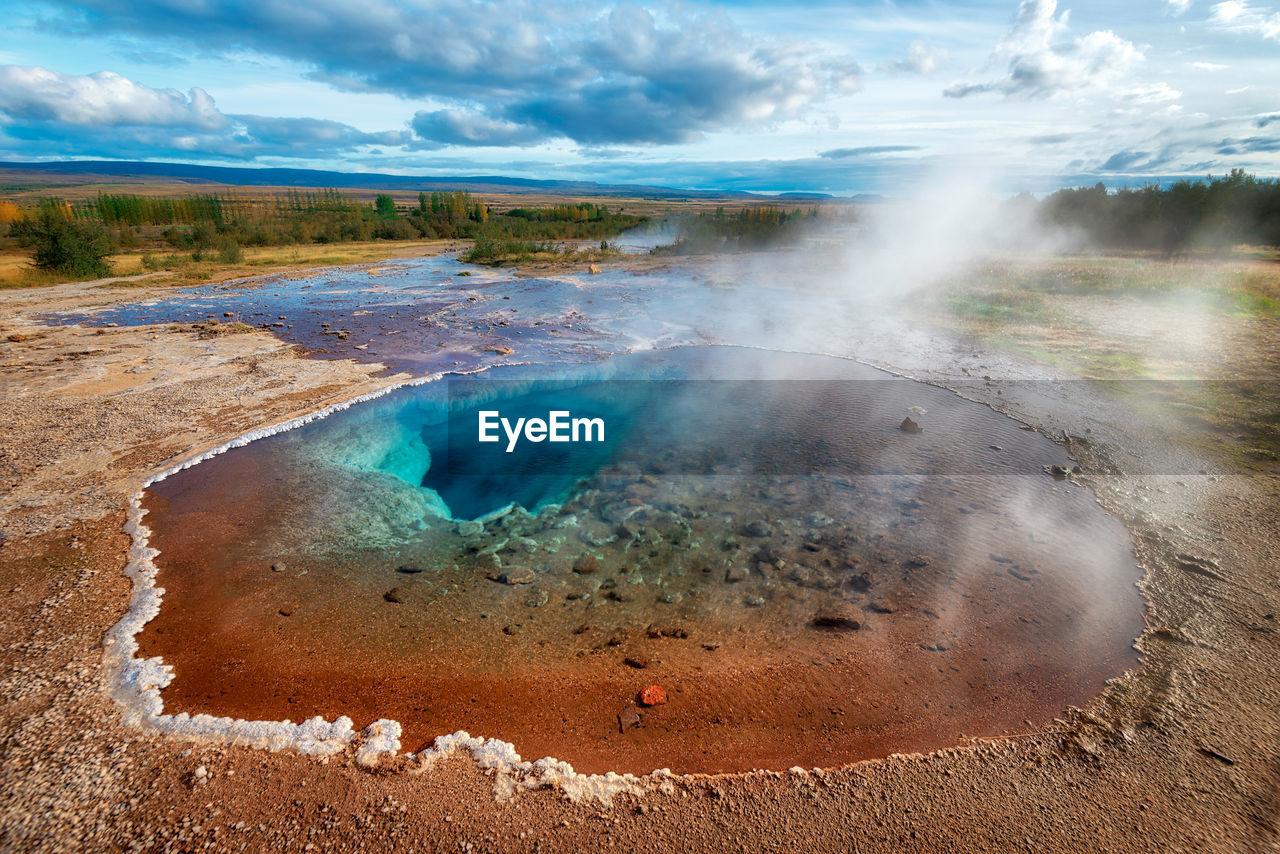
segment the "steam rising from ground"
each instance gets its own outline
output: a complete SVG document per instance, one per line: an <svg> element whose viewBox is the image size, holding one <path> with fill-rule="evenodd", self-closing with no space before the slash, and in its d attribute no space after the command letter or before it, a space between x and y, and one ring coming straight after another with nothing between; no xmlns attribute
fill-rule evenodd
<svg viewBox="0 0 1280 854"><path fill-rule="evenodd" d="M1223 379L1224 344L1248 323L1249 309L1261 299L1265 306L1280 302L1280 276L1262 286L1261 297L1244 286L1259 264L1243 256L1151 250L1116 253L1094 245L1081 227L1050 223L1041 202L1027 195L1012 197L998 189L1009 183L992 169L972 164L923 178L913 191L896 200L851 206L827 205L795 250L722 256L712 265L702 318L711 337L766 347L851 355L876 363L954 375L947 355L932 361L923 357L930 347L921 325L942 315L947 324L969 333L986 321L1040 326L1046 335L1073 329L1088 330L1096 340L1114 340L1116 352L1135 368L1133 375L1161 379ZM1073 365L1040 360L1051 376L1064 379L1081 374ZM780 291L782 299L744 298L737 288ZM1202 243L1194 234L1184 242L1192 247ZM1133 298L1139 298L1141 315L1134 315Z"/></svg>

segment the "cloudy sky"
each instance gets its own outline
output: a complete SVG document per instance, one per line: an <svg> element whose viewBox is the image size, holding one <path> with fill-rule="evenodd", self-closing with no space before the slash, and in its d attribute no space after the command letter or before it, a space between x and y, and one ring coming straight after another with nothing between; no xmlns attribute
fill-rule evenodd
<svg viewBox="0 0 1280 854"><path fill-rule="evenodd" d="M1012 191L1102 180L1113 185L1244 168L1260 175L1280 176L1280 0L973 0L618 3L565 0L107 0L10 2L0 50L0 159L140 159L428 174L490 174L765 191L886 192L910 180L954 170L985 170Z"/></svg>

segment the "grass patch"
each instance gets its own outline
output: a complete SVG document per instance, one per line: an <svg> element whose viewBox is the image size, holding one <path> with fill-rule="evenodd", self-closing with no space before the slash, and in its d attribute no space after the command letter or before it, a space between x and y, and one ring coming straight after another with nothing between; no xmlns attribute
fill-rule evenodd
<svg viewBox="0 0 1280 854"><path fill-rule="evenodd" d="M250 332L256 328L240 321L223 322L213 319L202 322L196 322L186 325L171 328L175 331L188 331L196 333L199 338L206 339Z"/></svg>
<svg viewBox="0 0 1280 854"><path fill-rule="evenodd" d="M557 245L552 242L512 239L482 239L476 241L472 248L462 258L465 262L495 266L524 261L545 259L558 256L560 251Z"/></svg>
<svg viewBox="0 0 1280 854"><path fill-rule="evenodd" d="M377 262L397 257L414 257L438 252L447 245L448 241L367 241L336 244L317 244L293 246L241 247L238 255L215 250L176 252L136 251L115 254L108 258L113 276L131 276L149 273L165 273L169 275L151 277L135 282L139 287L180 286L247 277L267 272ZM0 289L39 287L77 281L64 275L32 269L28 254L15 252L0 255ZM129 286L130 282L118 282L111 287Z"/></svg>
<svg viewBox="0 0 1280 854"><path fill-rule="evenodd" d="M1083 363L1082 367L1084 375L1093 378L1127 378L1141 376L1146 368L1146 361L1137 355L1129 352L1114 350L1086 351L1081 354Z"/></svg>
<svg viewBox="0 0 1280 854"><path fill-rule="evenodd" d="M585 248L563 247L551 242L522 240L480 238L461 259L465 262L496 267L509 266L517 264L551 264L572 263L576 264L599 262L621 257L622 253L612 247L604 240L597 248Z"/></svg>
<svg viewBox="0 0 1280 854"><path fill-rule="evenodd" d="M948 294L945 301L945 309L953 317L962 320L973 320L999 325L1010 323L1030 323L1043 324L1062 321L1066 314L1060 309L1051 305L1042 295L1032 291L1011 290L998 290L966 291Z"/></svg>
<svg viewBox="0 0 1280 854"><path fill-rule="evenodd" d="M1193 427L1199 427L1196 444L1204 449L1227 457L1243 468L1254 471L1276 472L1280 467L1280 398L1276 381L1207 381L1170 384L1167 394L1171 408Z"/></svg>
<svg viewBox="0 0 1280 854"><path fill-rule="evenodd" d="M1235 314L1253 317L1280 318L1280 301L1266 295L1253 290L1238 288L1224 291L1222 295L1224 307L1229 311Z"/></svg>
<svg viewBox="0 0 1280 854"><path fill-rule="evenodd" d="M1068 257L1032 264L992 263L954 278L947 284L962 293L1006 294L997 298L983 297L992 305L984 310L981 306L957 306L977 316L995 320L1016 319L1016 312L1001 311L1001 306L1011 307L1015 299L1007 294L1028 293L1047 295L1139 297L1157 299L1181 295L1200 297L1230 313L1249 316L1280 317L1280 266L1271 253L1242 251L1227 257L1197 258L1186 261L1167 261L1144 256L1124 257Z"/></svg>
<svg viewBox="0 0 1280 854"><path fill-rule="evenodd" d="M7 269L0 264L0 290L7 289L24 289L44 287L78 281L92 281L97 276L88 276L81 278L70 277L66 274L22 265Z"/></svg>
<svg viewBox="0 0 1280 854"><path fill-rule="evenodd" d="M1137 322L1150 309L1154 317L1203 315L1242 335L1259 335L1258 359L1239 375L1256 374L1275 357L1268 344L1280 332L1274 324L1280 319L1280 266L1272 256L1234 254L1228 257L1168 261L1146 257L1096 258L1063 258L1035 264L993 264L955 276L944 288L914 303L912 309L920 320L980 339L991 347L1062 368L1124 397L1136 417L1181 424L1187 443L1239 470L1280 472L1280 384L1276 381L1199 381L1164 377L1189 377L1188 367L1174 361L1179 347L1148 349L1145 337L1130 344L1122 333L1131 317ZM1119 321L1111 334L1093 330L1091 318L1098 313L1114 312ZM1246 318L1248 323L1235 323L1223 316Z"/></svg>

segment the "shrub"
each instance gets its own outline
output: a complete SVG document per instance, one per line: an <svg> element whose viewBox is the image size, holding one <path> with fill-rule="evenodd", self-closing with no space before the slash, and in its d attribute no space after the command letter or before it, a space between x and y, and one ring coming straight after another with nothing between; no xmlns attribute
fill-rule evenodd
<svg viewBox="0 0 1280 854"><path fill-rule="evenodd" d="M418 238L419 232L410 223L402 219L380 221L374 228L372 236L376 239L395 240L405 240Z"/></svg>
<svg viewBox="0 0 1280 854"><path fill-rule="evenodd" d="M244 258L244 254L240 245L236 240L229 238L224 238L220 241L219 250L219 262L226 264L238 264L242 262Z"/></svg>
<svg viewBox="0 0 1280 854"><path fill-rule="evenodd" d="M33 249L33 263L36 268L80 279L100 278L112 274L106 258L113 248L106 230L97 222L78 221L66 206L51 202L41 204L35 215L14 225L14 233L23 245Z"/></svg>

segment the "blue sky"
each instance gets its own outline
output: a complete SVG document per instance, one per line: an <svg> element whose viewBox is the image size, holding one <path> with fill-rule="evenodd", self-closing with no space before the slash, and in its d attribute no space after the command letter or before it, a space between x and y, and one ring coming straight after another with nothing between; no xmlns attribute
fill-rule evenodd
<svg viewBox="0 0 1280 854"><path fill-rule="evenodd" d="M605 4L567 0L465 2L312 0L56 0L8 3L8 25L0 45L0 158L12 160L107 158L304 167L411 174L491 174L719 189L880 192L955 170L982 171L1010 191L1103 180L1113 185L1244 168L1263 176L1280 176L1280 0L1195 0L823 3L706 2Z"/></svg>

